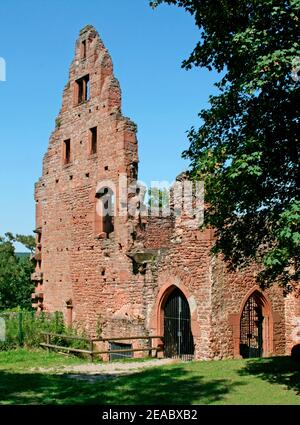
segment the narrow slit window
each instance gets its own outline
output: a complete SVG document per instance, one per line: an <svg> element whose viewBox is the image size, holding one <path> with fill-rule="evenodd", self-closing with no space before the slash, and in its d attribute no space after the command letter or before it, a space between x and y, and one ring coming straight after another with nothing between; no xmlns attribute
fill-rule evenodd
<svg viewBox="0 0 300 425"><path fill-rule="evenodd" d="M94 127L90 129L90 153L93 154L97 153L97 127Z"/></svg>
<svg viewBox="0 0 300 425"><path fill-rule="evenodd" d="M76 103L79 104L90 99L90 88L89 75L87 75L77 80L76 81L76 86L75 84L76 90Z"/></svg>
<svg viewBox="0 0 300 425"><path fill-rule="evenodd" d="M84 84L83 80L79 80L78 82L77 80L78 90L78 98L77 102L78 104L83 102L83 94Z"/></svg>
<svg viewBox="0 0 300 425"><path fill-rule="evenodd" d="M86 51L87 53L86 46L87 48L86 44L86 40L83 40L81 46L81 58L84 59L86 58Z"/></svg>
<svg viewBox="0 0 300 425"><path fill-rule="evenodd" d="M68 139L64 141L63 145L64 163L64 164L68 164L70 162L71 158L71 146L70 139Z"/></svg>
<svg viewBox="0 0 300 425"><path fill-rule="evenodd" d="M86 81L85 79L86 86L85 99L86 101L90 99L90 84L89 77L88 75Z"/></svg>

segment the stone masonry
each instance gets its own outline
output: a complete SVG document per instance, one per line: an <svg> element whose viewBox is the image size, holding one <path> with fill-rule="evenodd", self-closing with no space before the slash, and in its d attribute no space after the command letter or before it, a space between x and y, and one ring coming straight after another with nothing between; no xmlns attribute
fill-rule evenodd
<svg viewBox="0 0 300 425"><path fill-rule="evenodd" d="M275 285L263 292L255 284L255 269L230 273L220 257L210 255L214 235L211 229L203 231L189 226L186 216L150 217L140 215L141 205L135 185L138 173L137 126L121 113L121 90L114 74L110 55L92 26L86 26L81 31L76 43L75 56L70 68L69 79L64 89L61 109L44 158L42 175L35 187L36 217L36 252L34 257L36 269L32 277L36 286L32 302L38 311L63 312L67 324L81 327L90 336L115 337L142 335L164 335L164 306L173 290L178 287L189 305L191 329L197 359L240 357L241 319L247 300L254 295L263 317L262 344L264 356L289 353L293 345L300 342L297 328L300 314L299 300L292 295L284 297L281 289ZM133 189L124 191L120 181L126 181L126 188L132 184ZM137 213L131 213L127 205L135 205ZM155 342L163 345L163 339Z"/></svg>

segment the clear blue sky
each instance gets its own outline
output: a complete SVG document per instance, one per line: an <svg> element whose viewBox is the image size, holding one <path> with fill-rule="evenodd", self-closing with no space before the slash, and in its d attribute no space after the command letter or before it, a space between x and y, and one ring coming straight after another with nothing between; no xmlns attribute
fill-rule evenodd
<svg viewBox="0 0 300 425"><path fill-rule="evenodd" d="M164 5L153 11L145 0L1 0L0 13L0 56L7 61L7 82L0 82L0 133L1 163L0 172L1 190L0 235L6 232L29 234L34 228L34 205L33 194L34 184L41 175L42 158L47 148L48 140L61 105L62 91L68 77L68 71L74 52L74 45L80 29L87 24L93 24L112 56L116 76L120 81L123 97L123 113L131 118L138 126L139 154L139 179L147 183L153 180L171 180L188 166L180 154L188 145L186 132L192 125L199 126L198 112L207 105L209 95L215 93L214 83L218 78L217 74L203 69L186 71L181 68L181 61L187 57L199 39L199 30L195 27L193 18L182 9Z"/></svg>

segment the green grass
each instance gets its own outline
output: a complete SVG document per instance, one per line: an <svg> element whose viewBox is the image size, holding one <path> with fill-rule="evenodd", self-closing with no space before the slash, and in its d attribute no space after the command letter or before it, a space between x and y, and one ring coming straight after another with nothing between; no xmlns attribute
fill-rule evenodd
<svg viewBox="0 0 300 425"><path fill-rule="evenodd" d="M17 349L16 350L6 351L0 351L0 374L4 371L10 371L23 373L28 371L30 369L37 368L59 368L64 366L80 364L88 362L80 358L59 354L53 352L47 353L46 351L38 349L35 350Z"/></svg>
<svg viewBox="0 0 300 425"><path fill-rule="evenodd" d="M72 365L85 362L82 360L53 353L49 354L41 351L29 352L22 350L17 350L8 352L0 352L0 404L152 404L156 405L167 404L260 404L300 404L300 365L293 362L287 357L277 357L266 359L242 360L231 360L204 362L185 362L151 368L139 373L108 379L102 382L96 381L90 382L86 380L72 378L52 371L42 372L31 368L46 367L58 368L64 365Z"/></svg>

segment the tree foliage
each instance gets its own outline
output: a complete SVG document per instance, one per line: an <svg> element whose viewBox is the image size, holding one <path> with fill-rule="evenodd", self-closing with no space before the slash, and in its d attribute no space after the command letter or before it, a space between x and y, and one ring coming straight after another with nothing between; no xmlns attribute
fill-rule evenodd
<svg viewBox="0 0 300 425"><path fill-rule="evenodd" d="M18 242L25 246L31 253L34 251L36 244L35 237L31 235L24 235L16 234L15 236L10 232L8 232L4 235L12 242Z"/></svg>
<svg viewBox="0 0 300 425"><path fill-rule="evenodd" d="M33 265L30 260L29 256L19 257L16 255L13 243L16 239L11 233L7 233L4 237L0 237L0 310L9 309L19 307L27 309L31 308L31 294L33 291L34 287L31 281L31 274L33 271ZM28 242L30 236L26 237L24 235L24 241Z"/></svg>
<svg viewBox="0 0 300 425"><path fill-rule="evenodd" d="M263 287L277 281L287 289L295 288L300 272L300 205L299 98L300 26L300 0L158 0L150 2L154 8L160 3L173 4L183 8L191 14L200 30L199 41L189 58L182 63L185 69L198 66L215 69L222 74L217 84L218 94L210 97L210 107L198 113L202 122L199 129L192 128L189 133L190 147L183 155L191 161L190 173L193 178L205 180L205 195L208 206L205 219L206 224L215 228L217 238L214 251L221 252L233 267L246 265L254 261L261 265L261 272L257 278Z"/></svg>

